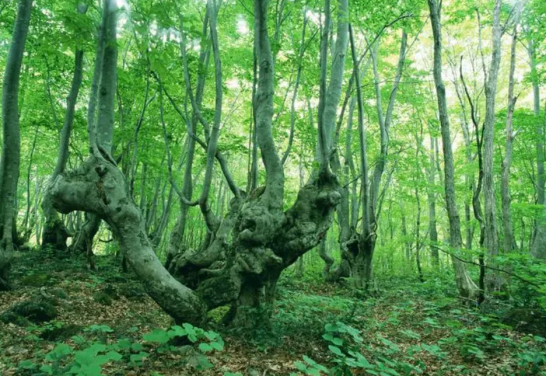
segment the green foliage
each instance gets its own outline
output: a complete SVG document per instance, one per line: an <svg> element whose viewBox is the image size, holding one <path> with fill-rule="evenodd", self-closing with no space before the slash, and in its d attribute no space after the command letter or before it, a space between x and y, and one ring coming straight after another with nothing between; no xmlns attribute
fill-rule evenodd
<svg viewBox="0 0 547 376"><path fill-rule="evenodd" d="M325 333L322 338L326 340L331 357L331 361L334 365L330 368L325 367L306 356L303 357L304 362L298 361L294 362L297 369L307 375L318 376L323 372L328 375L341 376L349 376L354 374L358 370L373 375L390 376L403 374L408 376L412 372L422 373L419 368L406 361L393 360L393 355L403 352L398 345L378 334L377 339L386 347L375 349L375 362L370 362L362 353L364 339L362 337L360 331L352 327L341 322L336 322L335 324L325 324ZM412 359L412 352L413 348L411 348L407 356L408 361Z"/></svg>
<svg viewBox="0 0 547 376"><path fill-rule="evenodd" d="M143 340L156 346L145 346L128 338L123 338L116 341L107 341L107 335L113 333L113 329L106 325L93 325L85 329L86 332L100 335L100 340L90 342L81 336L73 336L72 340L76 346L76 348L64 343L58 343L55 348L44 356L44 363L40 365L29 361L20 362L18 368L22 370L38 370L47 375L61 375L98 376L103 375L102 366L111 362L125 362L129 365L136 367L142 366L144 361L154 354L162 354L168 352L180 352L185 348L175 345L171 345L170 341L177 339L186 338L192 343L197 345L198 352L185 352L187 364L198 371L208 369L213 366L204 354L214 351L223 351L224 343L221 336L217 332L203 330L186 323L181 326L173 326L168 330L159 329L143 335Z"/></svg>

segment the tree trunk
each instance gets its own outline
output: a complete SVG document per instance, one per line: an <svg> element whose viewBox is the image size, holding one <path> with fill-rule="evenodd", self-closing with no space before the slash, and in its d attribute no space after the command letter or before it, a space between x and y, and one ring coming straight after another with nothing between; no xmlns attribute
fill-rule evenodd
<svg viewBox="0 0 547 376"><path fill-rule="evenodd" d="M138 208L127 194L126 183L123 175L110 161L92 156L79 169L59 174L49 187L47 194L51 195L52 204L59 212L67 214L75 210L79 210L91 213L107 222L114 233L122 252L152 298L159 305L178 322L189 322L197 325L202 323L205 318L205 307L199 298L192 291L175 280L163 267L155 254L145 233L143 217Z"/></svg>
<svg viewBox="0 0 547 376"><path fill-rule="evenodd" d="M484 196L484 221L485 241L484 243L489 255L492 259L498 256L499 250L497 230L496 201L494 183L494 173L493 169L495 110L497 85L497 81L501 56L501 35L500 16L501 0L496 0L493 15L492 46L492 54L491 63L485 88L485 97L486 103L483 136L483 152L484 174L483 186ZM487 284L489 289L498 290L502 283L501 277L498 272L489 273ZM490 262L496 264L495 259Z"/></svg>
<svg viewBox="0 0 547 376"><path fill-rule="evenodd" d="M256 134L266 172L266 186L256 189L248 195L243 195L232 200L230 210L214 234L212 243L198 253L182 255L171 263L172 272L195 289L196 294L201 297L209 310L229 303L233 306L225 320L251 326L257 323L257 319L249 319L247 312L265 312L268 318L274 300L277 280L283 270L291 265L306 252L319 244L331 225L334 210L340 198L339 187L336 177L323 167L318 168L328 173L315 173L306 185L299 190L297 200L291 208L283 212L283 195L284 171L271 133L273 112L273 60L267 28L268 0L256 0L254 4L255 28L255 46L259 71L258 84L256 92Z"/></svg>
<svg viewBox="0 0 547 376"><path fill-rule="evenodd" d="M189 207L181 198L179 216L175 225L171 233L168 246L167 257L165 267L169 268L171 262L176 255L181 252L187 251L183 246L184 233L187 221ZM196 143L195 138L190 135L190 132L195 135L197 130L198 116L194 113L191 120L190 128L188 131L188 141L186 153L186 161L183 179L182 193L185 199L189 201L192 199L193 189L192 172ZM196 105L201 106L204 90L206 73L209 61L209 48L204 48L201 50L199 59L200 63L204 68L201 74L198 75L195 97ZM207 36L209 13L205 16L202 31L203 35ZM183 42L180 49L186 48ZM183 68L187 71L187 65ZM186 84L188 89L189 83Z"/></svg>
<svg viewBox="0 0 547 376"><path fill-rule="evenodd" d="M111 0L103 0L103 11L101 24L98 31L98 38L91 89L88 103L87 124L90 150L97 154L99 145L109 154L112 144L106 137L113 132L107 130L105 124L99 129L98 124L100 120L108 122L113 126L113 109L114 103L106 105L104 101L114 98L116 85L115 78L115 74L110 67L105 74L103 73L105 60L109 61L111 66L113 61L112 57L106 58L107 51L111 54L116 45L116 17L114 13L109 18L110 10ZM71 250L81 253L87 253L92 249L93 239L100 226L100 219L88 212L86 221L75 238L71 246ZM114 43L107 49L107 41L112 42L112 38ZM100 145L99 140L107 142L105 145ZM112 111L112 115L105 114L107 110ZM96 134L102 130L100 139ZM112 84L105 80L115 80ZM117 53L115 53L114 62L117 57ZM110 87L114 92L110 93L109 90ZM114 21L109 24L109 19ZM89 253L88 257L93 256ZM99 108L97 115L97 107Z"/></svg>
<svg viewBox="0 0 547 376"><path fill-rule="evenodd" d="M454 179L454 165L450 131L450 127L446 99L445 88L442 78L442 59L441 55L442 49L441 18L441 13L440 4L435 0L428 0L434 43L434 63L433 72L437 97L443 147L445 197L449 223L450 241L450 245L452 252L456 252L461 248L462 244L460 222L456 201L456 197ZM456 283L460 296L467 299L474 299L477 293L477 287L472 280L469 275L465 264L453 257L452 258L454 267Z"/></svg>
<svg viewBox="0 0 547 376"><path fill-rule="evenodd" d="M516 247L513 230L513 224L511 208L510 175L513 147L513 140L515 136L513 129L513 115L517 98L514 95L514 75L516 63L516 48L518 32L518 28L520 13L520 1L519 3L513 29L513 33L511 46L510 65L508 91L508 100L506 122L506 138L505 153L502 165L501 192L502 198L502 207L504 234L504 252L512 252Z"/></svg>
<svg viewBox="0 0 547 376"><path fill-rule="evenodd" d="M427 191L429 211L429 239L432 245L430 250L434 266L439 267L439 256L438 249L435 245L437 244L438 240L436 217L436 205L435 182L436 169L435 166L434 137L430 134L430 149L429 158L430 164L429 168L428 181L429 187Z"/></svg>
<svg viewBox="0 0 547 376"><path fill-rule="evenodd" d="M2 116L3 138L2 153L0 163L0 290L10 289L9 273L14 245L13 233L16 214L17 188L19 176L20 158L20 135L18 99L19 95L19 85L21 69L29 26L32 4L32 0L19 0L18 8L12 36L12 40L7 57L2 90Z"/></svg>
<svg viewBox="0 0 547 376"><path fill-rule="evenodd" d="M64 172L69 154L69 142L74 121L75 108L83 76L83 50L77 49L75 53L75 64L74 73L69 94L67 98L67 106L64 120L63 127L60 133L60 140L56 167L50 179L51 181L55 180L56 176ZM42 203L42 208L45 218L45 227L42 236L42 247L53 247L58 250L65 251L67 247L66 240L71 234L65 226L58 214L53 207L46 195ZM78 8L78 13L85 13L88 7L80 5Z"/></svg>
<svg viewBox="0 0 547 376"><path fill-rule="evenodd" d="M531 253L533 257L544 261L546 257L546 228L545 217L546 219L545 206L546 202L545 183L546 176L545 171L545 134L544 130L545 124L545 119L540 118L540 102L539 77L536 66L536 45L532 35L528 48L533 86L534 108L534 114L537 125L536 131L537 135L536 150L536 155L537 185L536 189L537 195L537 205L542 206L540 216L536 223L535 232L531 248Z"/></svg>

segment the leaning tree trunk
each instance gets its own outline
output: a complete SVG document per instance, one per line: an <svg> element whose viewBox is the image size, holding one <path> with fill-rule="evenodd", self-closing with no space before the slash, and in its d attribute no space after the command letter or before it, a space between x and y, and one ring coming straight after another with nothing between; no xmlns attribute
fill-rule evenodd
<svg viewBox="0 0 547 376"><path fill-rule="evenodd" d="M205 306L196 294L173 278L161 264L152 248L145 232L143 215L128 193L128 188L124 176L107 156L99 155L90 157L78 169L60 174L50 185L47 192L56 210L65 214L78 210L90 213L107 222L112 230L129 264L143 283L146 290L153 300L178 322L189 322L197 325L203 323L205 316Z"/></svg>
<svg viewBox="0 0 547 376"><path fill-rule="evenodd" d="M441 134L443 143L445 196L449 222L450 246L453 252L461 249L462 244L459 213L456 202L454 178L454 165L452 148L451 143L452 143L446 99L445 88L442 78L442 59L441 55L442 49L441 20L441 8L439 3L435 0L428 0L434 43L434 61L433 72L437 96L439 115L441 126ZM477 287L470 277L464 263L452 257L455 274L456 284L460 294L463 298L470 299L474 299L477 293Z"/></svg>
<svg viewBox="0 0 547 376"><path fill-rule="evenodd" d="M69 94L67 98L67 106L63 126L60 135L60 141L56 166L50 180L55 180L56 176L64 171L69 155L69 142L74 121L75 107L83 76L83 57L84 51L78 48L75 53L75 65L73 78ZM42 203L42 207L45 218L44 230L42 234L42 247L53 247L58 250L64 251L67 248L66 241L70 233L46 196ZM88 7L81 5L77 8L79 13L85 13Z"/></svg>
<svg viewBox="0 0 547 376"><path fill-rule="evenodd" d="M18 9L13 32L12 39L7 58L2 91L2 116L3 138L2 153L0 163L0 290L10 289L9 273L14 245L13 233L16 211L16 203L20 161L20 143L19 110L18 102L19 96L19 84L26 39L28 33L32 4L32 0L19 0Z"/></svg>

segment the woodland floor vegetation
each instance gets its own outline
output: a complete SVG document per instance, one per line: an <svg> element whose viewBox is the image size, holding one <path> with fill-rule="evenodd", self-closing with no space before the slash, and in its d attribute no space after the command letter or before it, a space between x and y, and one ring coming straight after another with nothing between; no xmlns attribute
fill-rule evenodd
<svg viewBox="0 0 547 376"><path fill-rule="evenodd" d="M30 251L15 262L14 273L16 288L0 298L0 348L0 374L5 375L65 375L74 362L74 354L58 350L67 344L74 352L94 346L123 344L114 349L121 356L105 360L97 373L80 373L84 375L179 375L183 374L224 375L260 375L317 374L312 370L343 368L343 360L351 358L348 351L358 350L372 366L368 368L350 367L356 375L368 370L368 374L391 375L427 374L432 375L535 375L545 371L544 315L535 319L519 310L516 319L506 315L511 311L503 302L488 311L463 306L454 292L453 281L442 274L430 275L426 283L400 276L380 280L378 295L366 297L347 287L333 285L320 280L320 263L299 280L290 272L280 280L279 293L271 327L254 330L225 329L219 324L221 312L210 312L207 327L221 335L223 344L220 351L212 350L203 353L183 350L190 342L173 343L173 347L165 347L161 339L145 336L155 332L163 332L175 323L146 295L134 273L124 274L120 272L119 261L113 256L97 257L97 272L86 271L84 258L59 257L56 253ZM55 314L44 321L33 316L20 321L4 313L24 301L42 301L49 296L55 307ZM330 349L332 337L345 341L339 347L345 355L341 356ZM40 371L42 366L55 366L53 372ZM55 357L56 351L60 354L58 362Z"/></svg>

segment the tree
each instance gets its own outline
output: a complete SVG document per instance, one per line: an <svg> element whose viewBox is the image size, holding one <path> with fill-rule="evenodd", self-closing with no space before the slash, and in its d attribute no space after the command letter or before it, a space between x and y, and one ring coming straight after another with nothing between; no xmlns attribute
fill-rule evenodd
<svg viewBox="0 0 547 376"><path fill-rule="evenodd" d="M83 77L83 62L84 52L82 48L77 48L75 52L74 73L69 94L67 98L67 106L62 129L60 131L60 139L57 163L50 179L55 180L56 176L65 170L69 154L69 142L74 120L76 104ZM45 200L41 203L45 218L45 223L42 241L42 247L52 246L59 250L64 251L66 248L66 242L69 232L62 221L49 200ZM88 6L80 4L78 7L78 13L85 14Z"/></svg>
<svg viewBox="0 0 547 376"><path fill-rule="evenodd" d="M32 0L19 0L18 9L5 69L2 91L2 114L3 142L2 153L0 163L0 290L10 289L9 272L12 255L14 250L13 237L16 214L16 206L17 186L19 178L20 158L19 99L19 86L21 69L29 27L32 4Z"/></svg>
<svg viewBox="0 0 547 376"><path fill-rule="evenodd" d="M497 231L496 200L494 188L494 174L493 167L495 110L498 74L501 56L501 27L500 23L501 1L496 0L493 15L492 46L492 54L490 66L486 80L485 87L485 112L483 136L483 152L484 174L483 178L484 204L484 231L485 239L484 244L491 258L497 257L499 251L498 236ZM500 276L496 273L492 274L488 281L488 288L496 290L500 288L501 284Z"/></svg>
<svg viewBox="0 0 547 376"><path fill-rule="evenodd" d="M428 0L434 43L434 58L433 73L435 84L443 147L444 171L445 198L450 230L450 246L454 252L461 248L462 244L459 215L456 201L454 179L454 167L452 147L452 141L450 133L450 126L446 101L446 96L444 84L442 78L442 59L441 55L442 49L441 20L441 4L433 0ZM464 263L454 257L452 257L457 287L461 296L468 299L474 299L477 293L477 288L469 275Z"/></svg>

